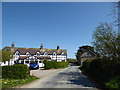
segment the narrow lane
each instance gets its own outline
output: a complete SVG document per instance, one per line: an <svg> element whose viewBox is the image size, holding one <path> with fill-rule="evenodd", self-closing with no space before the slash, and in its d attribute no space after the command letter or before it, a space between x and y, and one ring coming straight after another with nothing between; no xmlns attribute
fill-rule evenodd
<svg viewBox="0 0 120 90"><path fill-rule="evenodd" d="M91 90L96 89L94 84L91 83L86 76L82 75L79 69L78 70L78 66L70 66L70 67L63 70L51 76L50 77L49 74L47 78L44 78L35 83L31 85L30 84L28 88L84 88L93 89Z"/></svg>

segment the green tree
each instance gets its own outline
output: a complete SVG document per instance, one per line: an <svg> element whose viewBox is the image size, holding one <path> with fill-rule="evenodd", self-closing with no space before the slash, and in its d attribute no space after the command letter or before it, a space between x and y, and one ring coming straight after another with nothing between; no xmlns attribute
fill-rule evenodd
<svg viewBox="0 0 120 90"><path fill-rule="evenodd" d="M106 56L110 58L111 59L113 59L117 61L118 62L119 61L120 49L120 35L116 32L113 31L112 25L111 25L108 23L102 23L97 27L96 28L96 29L94 33L93 34L93 42L92 43L95 48L96 52L98 52L101 56L102 57Z"/></svg>
<svg viewBox="0 0 120 90"><path fill-rule="evenodd" d="M113 7L111 13L111 14L113 17L113 23L115 26L119 26L120 24L120 0L119 2L115 2L113 3Z"/></svg>
<svg viewBox="0 0 120 90"><path fill-rule="evenodd" d="M2 50L0 50L0 62L2 62Z"/></svg>
<svg viewBox="0 0 120 90"><path fill-rule="evenodd" d="M0 56L0 61L5 62L5 61L9 61L13 56L12 52L10 51L1 50L0 53L1 51Z"/></svg>

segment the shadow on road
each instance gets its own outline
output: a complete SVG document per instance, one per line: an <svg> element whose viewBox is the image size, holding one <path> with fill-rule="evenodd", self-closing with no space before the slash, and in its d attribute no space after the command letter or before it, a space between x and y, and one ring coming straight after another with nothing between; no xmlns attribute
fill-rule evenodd
<svg viewBox="0 0 120 90"><path fill-rule="evenodd" d="M78 85L85 87L89 87L98 88L98 87L91 83L86 76L83 75L79 72L66 72L68 73L64 72L59 73L64 77L65 76L69 77L68 78L68 82L69 81L71 82L67 84L71 84Z"/></svg>

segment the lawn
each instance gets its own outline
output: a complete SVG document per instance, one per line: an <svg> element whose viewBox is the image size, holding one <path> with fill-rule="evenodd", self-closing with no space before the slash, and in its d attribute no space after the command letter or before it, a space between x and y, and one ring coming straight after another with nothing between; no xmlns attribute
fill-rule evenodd
<svg viewBox="0 0 120 90"><path fill-rule="evenodd" d="M2 88L12 88L10 87L20 86L24 84L29 83L35 80L40 79L34 76L28 76L27 78L23 79L2 79Z"/></svg>

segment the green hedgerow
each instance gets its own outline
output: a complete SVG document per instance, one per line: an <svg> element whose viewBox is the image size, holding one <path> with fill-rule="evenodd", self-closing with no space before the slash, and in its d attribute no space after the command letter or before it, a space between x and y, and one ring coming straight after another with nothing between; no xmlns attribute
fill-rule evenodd
<svg viewBox="0 0 120 90"><path fill-rule="evenodd" d="M18 65L6 66L2 66L2 78L6 78L15 79L22 79L26 78L29 74L29 69L27 65L21 64L23 65Z"/></svg>
<svg viewBox="0 0 120 90"><path fill-rule="evenodd" d="M111 78L108 82L105 82L105 87L108 88L114 88L118 89L119 88L120 90L120 76L115 77Z"/></svg>
<svg viewBox="0 0 120 90"><path fill-rule="evenodd" d="M44 68L47 69L55 68L56 69L60 68L64 68L68 66L68 62L63 62L51 61L45 61L44 64L45 64Z"/></svg>

